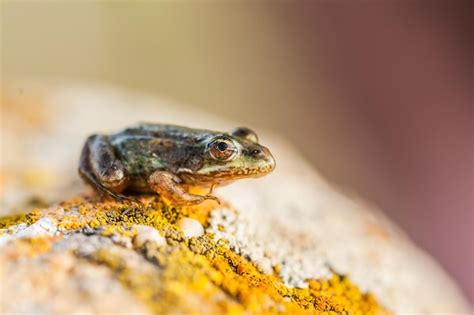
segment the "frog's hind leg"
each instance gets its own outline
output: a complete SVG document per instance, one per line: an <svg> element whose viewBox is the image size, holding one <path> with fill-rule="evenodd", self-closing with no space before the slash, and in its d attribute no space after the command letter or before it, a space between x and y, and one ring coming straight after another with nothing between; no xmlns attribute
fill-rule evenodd
<svg viewBox="0 0 474 315"><path fill-rule="evenodd" d="M128 181L123 164L116 158L115 153L106 136L98 135L92 135L87 140L81 153L79 169L79 173L88 183L101 192L117 200L122 200L136 201L135 198L128 197L119 193L126 188Z"/></svg>

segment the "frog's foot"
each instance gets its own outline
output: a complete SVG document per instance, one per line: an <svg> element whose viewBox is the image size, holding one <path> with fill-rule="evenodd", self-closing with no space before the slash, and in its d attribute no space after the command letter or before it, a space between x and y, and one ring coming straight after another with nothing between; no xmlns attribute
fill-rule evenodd
<svg viewBox="0 0 474 315"><path fill-rule="evenodd" d="M192 206L200 204L208 200L212 200L218 202L216 203L221 204L221 201L217 197L210 195L206 195L204 196L191 194L187 194L180 197L183 199L175 200L170 200L170 203L174 206ZM165 198L169 200L169 199L165 197Z"/></svg>
<svg viewBox="0 0 474 315"><path fill-rule="evenodd" d="M221 204L221 200L217 197L209 194L202 197L206 200L212 200L216 201L219 205Z"/></svg>
<svg viewBox="0 0 474 315"><path fill-rule="evenodd" d="M212 184L211 184L208 195L212 194L214 190L214 189L216 186L216 184L214 183Z"/></svg>

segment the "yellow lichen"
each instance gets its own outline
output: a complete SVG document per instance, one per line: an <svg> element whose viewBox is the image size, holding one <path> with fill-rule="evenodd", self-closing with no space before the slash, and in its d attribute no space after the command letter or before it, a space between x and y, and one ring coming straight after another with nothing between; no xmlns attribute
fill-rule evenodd
<svg viewBox="0 0 474 315"><path fill-rule="evenodd" d="M32 238L15 239L11 245L13 245L6 248L6 254L12 259L38 256L49 251L51 249L52 245L58 238L56 237L35 237Z"/></svg>
<svg viewBox="0 0 474 315"><path fill-rule="evenodd" d="M29 213L24 213L12 215L10 216L0 217L0 228L7 228L21 223L25 223L29 225L37 221L38 217L38 212L39 211L35 210Z"/></svg>
<svg viewBox="0 0 474 315"><path fill-rule="evenodd" d="M160 267L144 271L127 262L126 258L104 249L97 251L87 259L106 266L113 271L118 280L157 314L178 312L187 313L269 313L360 314L381 314L385 312L372 295L361 292L347 277L334 274L330 280L311 279L307 289L287 287L278 276L278 266L274 267L276 274L268 275L260 272L252 262L231 250L225 241L216 242L209 233L197 238L185 238L175 222L184 217L193 217L206 226L209 212L213 209L212 203L194 207L173 208L154 198L147 199L145 211L136 206L112 202L95 202L78 198L62 204L62 210L50 215L56 219L60 230L79 230L86 227L95 229L104 236L118 234L128 237L133 237L135 232L131 228L134 224L147 225L156 228L166 238L168 245L159 249L155 244L147 243L137 249L150 263ZM0 222L20 222L21 219L1 219Z"/></svg>

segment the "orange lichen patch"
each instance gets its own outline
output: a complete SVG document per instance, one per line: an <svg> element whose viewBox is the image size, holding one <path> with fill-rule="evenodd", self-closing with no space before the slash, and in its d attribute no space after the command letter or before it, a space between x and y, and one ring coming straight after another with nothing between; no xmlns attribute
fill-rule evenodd
<svg viewBox="0 0 474 315"><path fill-rule="evenodd" d="M145 270L129 263L126 258L106 249L101 249L86 258L109 268L113 271L119 281L157 314L170 313L264 313L364 314L385 314L385 310L379 305L372 295L363 293L346 277L335 275L329 280L317 279L309 280L309 288L290 288L275 274L264 274L249 260L233 251L225 240L214 241L214 234L207 233L199 237L186 238L176 224L182 217L194 217L205 225L212 206L208 204L194 207L171 208L156 198L149 199L145 211L137 206L110 201L100 202L80 198L62 204L54 213L48 212L58 223L58 229L65 231L75 231L88 227L105 236L117 234L131 238L137 233L130 228L135 224L155 227L166 239L168 245L161 247L149 242L136 249L154 268Z"/></svg>
<svg viewBox="0 0 474 315"><path fill-rule="evenodd" d="M225 291L234 296L249 310L259 313L268 311L272 312L281 311L293 313L304 310L315 312L332 311L337 313L346 312L355 314L361 310L364 314L373 314L382 313L382 309L377 304L369 295L362 294L357 288L348 281L340 281L336 274L330 281L323 281L318 291L314 286L309 289L287 288L276 276L262 274L253 264L225 247L219 247L208 238L204 243L208 250L204 253L214 268L222 274L221 286Z"/></svg>
<svg viewBox="0 0 474 315"><path fill-rule="evenodd" d="M13 260L21 258L30 257L34 257L42 254L47 252L51 249L53 242L59 238L57 237L36 237L34 238L14 239L11 244L4 249L3 248L5 257L8 257Z"/></svg>
<svg viewBox="0 0 474 315"><path fill-rule="evenodd" d="M374 297L370 293L364 294L352 283L348 277L341 276L334 274L331 279L322 281L310 280L309 283L309 290L311 294L325 299L325 303L332 303L334 308L337 312L341 312L349 309L351 314L376 314L375 310L371 306L377 303ZM352 302L357 301L357 304Z"/></svg>

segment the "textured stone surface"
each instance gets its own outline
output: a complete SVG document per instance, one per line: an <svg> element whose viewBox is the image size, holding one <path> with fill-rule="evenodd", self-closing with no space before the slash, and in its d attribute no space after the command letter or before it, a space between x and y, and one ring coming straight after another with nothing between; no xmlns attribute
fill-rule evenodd
<svg viewBox="0 0 474 315"><path fill-rule="evenodd" d="M0 310L2 314L80 314L103 313L114 314L150 314L149 310L136 300L131 293L122 287L114 278L111 271L104 267L89 263L67 252L54 250L46 253L31 253L32 247L17 243L11 243L3 248L0 257L1 301ZM35 244L35 250L38 250L39 244Z"/></svg>
<svg viewBox="0 0 474 315"><path fill-rule="evenodd" d="M20 284L18 288L12 285L7 295L11 299L2 306L6 313L31 312L58 314L64 312L76 312L76 303L67 311L68 294L73 295L72 300L83 301L84 307L78 308L80 312L116 311L121 303L127 302L125 297L121 301L119 288L125 288L135 301L126 308L126 313L137 312L138 304L155 314L182 313L200 313L204 314L281 312L290 313L315 313L326 311L334 314L342 312L372 314L383 314L387 312L369 292L362 292L351 281L349 277L331 272L325 277L299 279L304 284L297 288L279 275L284 270L279 261L270 261L266 271L259 270L260 259L271 252L266 253L260 248L249 248L248 255L239 254L226 240L210 232L204 233L202 225L209 225L209 217L216 209L213 202L189 208L170 208L157 198L149 197L144 201L147 205L146 209L134 208L129 205L95 199L77 197L72 200L62 202L60 206L35 210L26 215L28 228L9 217L0 219L0 224L5 227L0 239L7 239L3 242L1 257L8 267L3 277ZM36 231L39 225L44 226L46 221L54 227L55 233L45 233L41 228L39 233L24 237L21 233L29 230ZM101 305L99 297L106 294L110 286L113 294ZM220 231L233 234L232 226L221 226ZM18 262L26 267L10 272ZM291 277L299 274L290 270L285 272ZM91 280L95 277L102 282L97 285ZM60 295L56 293L63 285L65 289ZM117 298L114 308L108 306ZM227 206L229 212L239 212ZM106 279L99 275L105 270ZM38 274L45 275L38 279Z"/></svg>
<svg viewBox="0 0 474 315"><path fill-rule="evenodd" d="M236 125L173 103L125 93L112 88L69 85L55 88L44 93L9 97L10 117L2 127L1 194L0 212L8 213L15 209L24 209L30 205L44 209L35 221L28 217L4 220L0 237L2 268L2 283L25 283L25 286L12 286L2 307L13 312L21 303L40 313L62 313L69 304L71 310L98 311L112 312L121 305L129 304L129 313L169 311L191 311L194 307L203 311L265 310L254 306L267 303L271 310L284 310L311 305L315 309L358 309L353 302L357 292L342 299L337 292L343 290L361 290L368 308L372 311L383 311L377 305L395 313L437 314L442 313L468 314L469 309L459 290L434 260L420 250L396 227L379 212L360 201L349 198L332 188L301 158L293 147L273 134L259 132L261 141L271 148L277 161L277 170L272 174L259 180L245 180L216 190L218 196L228 203L224 206L206 206L191 213L182 212L179 219L191 217L205 226L205 238L192 238L181 242L176 216L171 212L160 212L164 221L129 222L122 217L115 223L101 217L95 222L96 208L65 206L42 207L46 204L88 191L77 178L75 170L79 150L86 135L92 132L113 130L141 120L167 122L228 131ZM162 256L143 242L133 251L134 224L153 225L169 244L157 252L178 248L175 256ZM29 284L40 270L49 270L57 257L69 257L69 267L60 267L58 277L63 281L37 282L48 293L28 296ZM269 286L255 291L256 301L249 301L249 287L232 287L235 281L245 281L247 266L256 266L256 270L249 272L260 280L275 277ZM204 254L209 243L218 244L217 252L237 255L232 259L245 259L240 268L223 269L226 265ZM168 309L150 302L149 294L156 294L182 308ZM20 240L18 235L29 229L49 242ZM181 263L184 277L177 278L170 265L162 266L159 261ZM30 259L22 259L17 272L11 273L4 268L16 264L14 257L33 255ZM87 285L89 273L97 273L101 283L96 286ZM151 281L143 281L142 277L149 279L166 279L168 287L164 288ZM108 282L111 289L111 306L103 296ZM193 264L201 265L210 273L203 275L193 270ZM65 286L64 294L53 299L59 304L49 303L61 286ZM63 268L81 275L70 277L61 276ZM237 278L222 282L216 278L230 276L232 269ZM67 303L67 294L73 295L82 303ZM280 300L282 292L291 292L291 301ZM144 270L138 276L122 270ZM107 210L100 205L100 211L115 213L117 209ZM83 278L85 287L84 291L73 291L80 287ZM52 222L56 227L36 229ZM193 279L188 287L182 283L186 278ZM227 295L239 294L236 302ZM34 116L27 109L35 104ZM349 280L354 284L340 285ZM3 150L13 146L17 150ZM108 254L104 256L104 245Z"/></svg>

